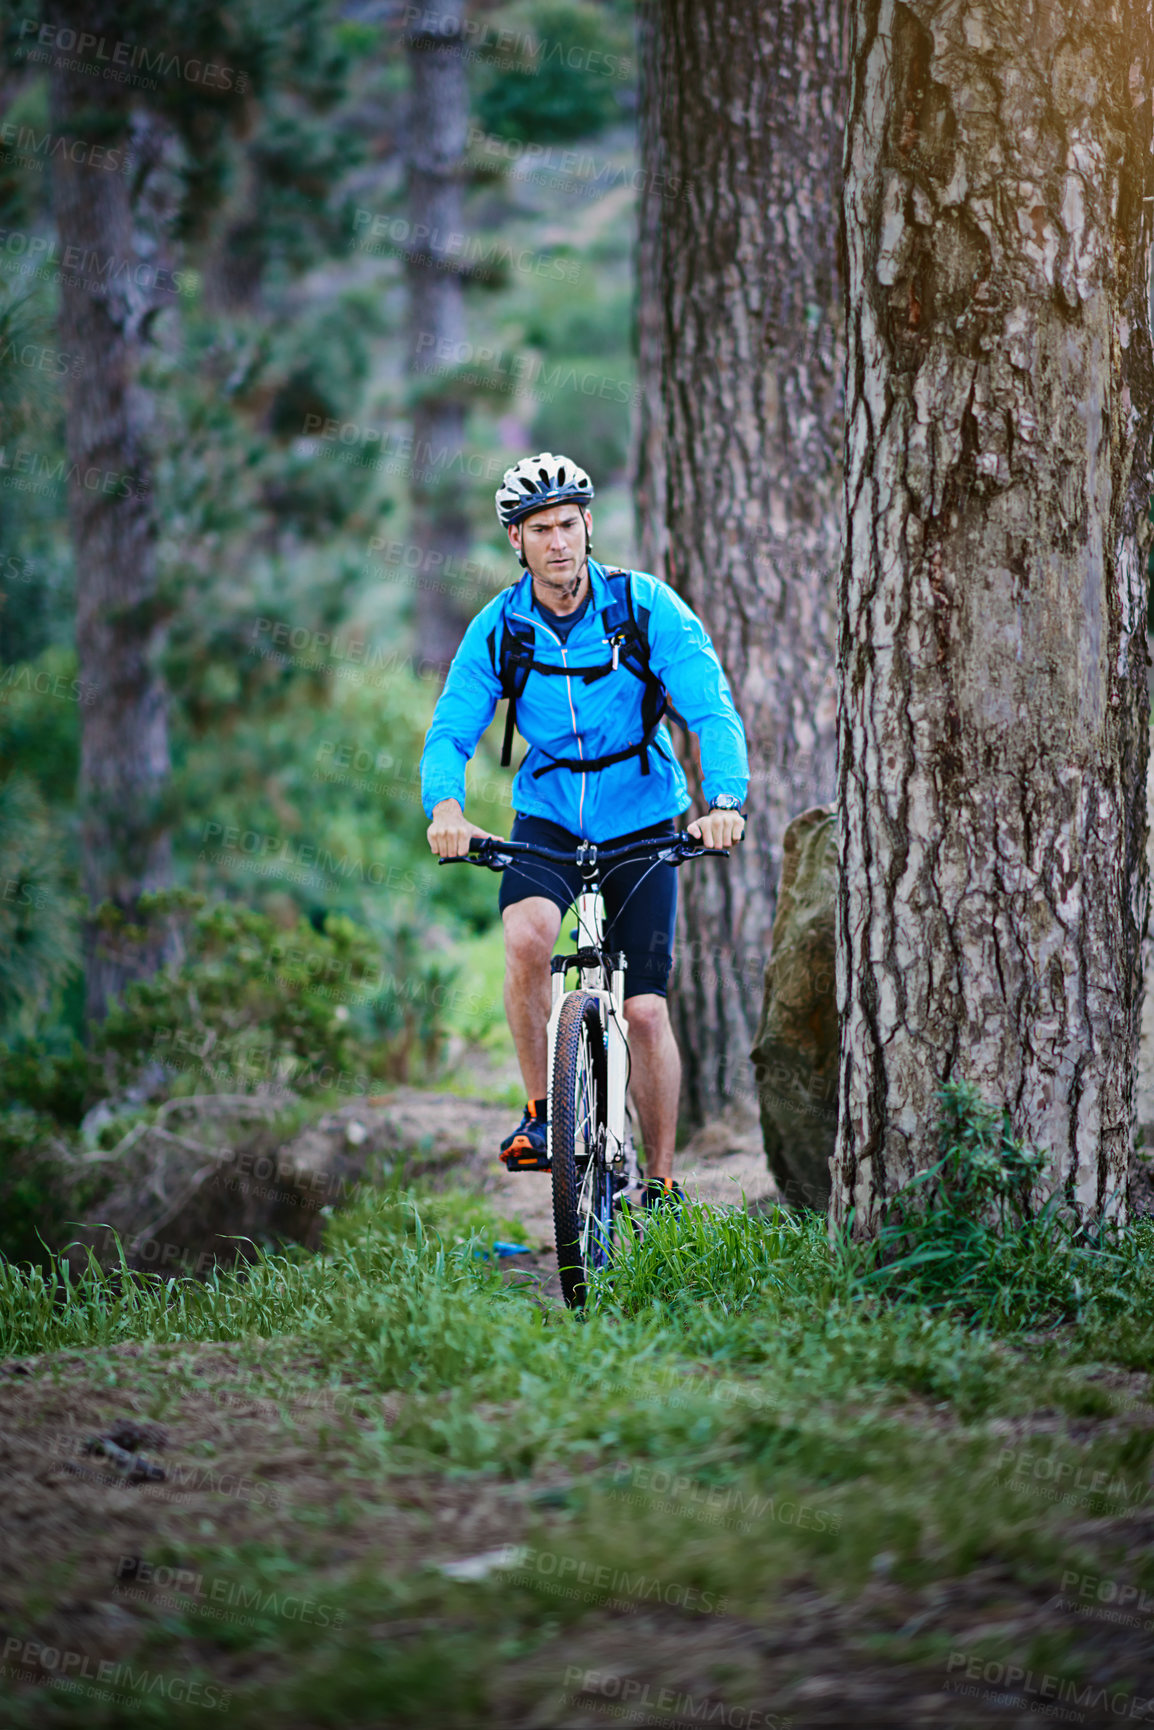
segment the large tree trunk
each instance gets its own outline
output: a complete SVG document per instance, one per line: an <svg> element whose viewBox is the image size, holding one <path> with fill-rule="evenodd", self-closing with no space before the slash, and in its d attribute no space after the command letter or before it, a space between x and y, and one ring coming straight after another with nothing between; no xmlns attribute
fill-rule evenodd
<svg viewBox="0 0 1154 1730"><path fill-rule="evenodd" d="M61 276L60 346L74 358L68 380L67 429L70 528L76 574L78 674L83 692L79 794L85 892L94 907L107 900L131 915L142 892L162 888L170 878L170 848L165 801L169 775L166 693L157 664L160 632L156 574L156 536L142 404L136 389L139 319L148 298L133 282L134 242L128 177L83 166L62 149L54 158L54 199L60 255L67 267ZM90 921L86 939L87 1015L99 1020L126 982L153 971L165 952L163 939L138 944L108 938ZM56 71L52 79L52 125L57 134L92 141L94 116L99 113L103 144L118 116L117 86L88 80L80 72ZM99 35L116 36L116 7L98 2L54 10L53 22Z"/></svg>
<svg viewBox="0 0 1154 1730"><path fill-rule="evenodd" d="M798 810L832 799L835 781L835 615L840 548L844 325L838 254L845 49L841 0L666 0L643 27L643 161L646 177L640 244L643 297L639 331L643 394L660 367L664 460L639 463L653 510L665 492L665 529L650 529L642 544L665 554L664 575L705 620L726 668L751 742L748 838L726 866L682 876L683 933L673 1006L685 1063L686 1111L697 1122L755 1088L747 1056L757 1021L786 827ZM659 341L646 328L645 292L660 299ZM699 766L689 761L690 787L700 796Z"/></svg>
<svg viewBox="0 0 1154 1730"><path fill-rule="evenodd" d="M464 449L466 405L443 374L459 362L466 336L461 259L463 163L468 125L468 87L462 46L463 0L444 0L417 21L406 39L411 81L407 142L410 232L407 271L410 299L408 368L412 398L413 451L411 473L412 541L423 553L420 570L428 577L415 591L418 658L447 666L460 643L469 615L440 573L466 563L470 542L465 482L452 460Z"/></svg>
<svg viewBox="0 0 1154 1730"><path fill-rule="evenodd" d="M886 1198L936 1157L936 1089L948 1078L966 1079L1010 1112L1015 1133L1052 1154L1048 1179L1086 1216L1123 1216L1141 987L1140 944L1147 903L1145 767L1148 752L1143 523L1154 400L1147 299L1151 110L1154 81L1150 0L1053 0L961 9L921 0L856 0L846 194L849 330L846 564L843 571L839 796L843 833L839 898L840 1122L831 1221L871 1232Z"/></svg>
<svg viewBox="0 0 1154 1730"><path fill-rule="evenodd" d="M1138 1063L1135 1087L1135 1135L1131 1155L1129 1197L1131 1213L1154 1214L1154 947L1148 922L1142 947L1144 988L1141 1016ZM1147 809L1154 801L1154 753L1147 764ZM1154 831L1147 829L1147 870L1154 868Z"/></svg>

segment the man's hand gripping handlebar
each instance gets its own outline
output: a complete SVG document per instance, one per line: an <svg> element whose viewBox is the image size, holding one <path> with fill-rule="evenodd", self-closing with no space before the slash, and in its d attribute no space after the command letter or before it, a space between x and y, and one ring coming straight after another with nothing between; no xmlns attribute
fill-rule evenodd
<svg viewBox="0 0 1154 1730"><path fill-rule="evenodd" d="M468 821L459 803L454 798L439 802L434 808L432 820L427 830L427 837L431 850L443 862L463 857L468 853L471 841L478 839L499 839Z"/></svg>

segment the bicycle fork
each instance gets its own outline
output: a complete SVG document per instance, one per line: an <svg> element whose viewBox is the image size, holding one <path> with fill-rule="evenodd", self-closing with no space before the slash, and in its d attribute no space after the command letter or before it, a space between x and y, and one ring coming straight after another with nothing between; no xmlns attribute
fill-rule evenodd
<svg viewBox="0 0 1154 1730"><path fill-rule="evenodd" d="M628 1023L624 1013L624 969L616 966L611 973L611 992L601 992L603 1016L606 1020L607 1056L607 1128L610 1161L630 1186L639 1181L636 1156L626 1123L626 1099L628 1083Z"/></svg>

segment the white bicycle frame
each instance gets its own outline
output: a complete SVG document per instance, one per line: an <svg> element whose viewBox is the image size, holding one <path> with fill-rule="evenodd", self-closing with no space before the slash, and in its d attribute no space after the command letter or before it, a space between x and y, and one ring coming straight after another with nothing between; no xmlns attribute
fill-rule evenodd
<svg viewBox="0 0 1154 1730"><path fill-rule="evenodd" d="M611 989L605 990L600 966L581 968L580 992L597 998L607 1042L607 1165L625 1175L630 1186L639 1181L636 1153L626 1123L626 1095L628 1080L628 1025L624 1012L624 969L615 967L611 973ZM604 935L603 905L600 893L582 892L576 897L578 948L601 948ZM552 1004L547 1028L548 1050L548 1148L552 1159L552 1129L554 1118L552 1091L557 1027L565 998L573 993L565 991L565 975L558 971L552 974Z"/></svg>

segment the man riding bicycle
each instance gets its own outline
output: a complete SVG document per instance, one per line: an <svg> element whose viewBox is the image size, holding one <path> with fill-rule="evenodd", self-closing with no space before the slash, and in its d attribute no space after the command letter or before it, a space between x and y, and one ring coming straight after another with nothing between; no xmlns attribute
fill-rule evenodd
<svg viewBox="0 0 1154 1730"><path fill-rule="evenodd" d="M542 453L508 468L496 496L497 513L525 573L472 620L453 661L428 732L420 769L430 848L440 858L462 857L473 838L488 835L464 816L465 769L502 696L510 698L503 763L508 760L513 720L530 747L513 784L513 839L573 852L582 839L600 846L675 833L675 819L691 802L662 717L669 711L699 735L707 813L689 824L688 833L714 849L741 841L748 766L745 737L725 674L702 623L674 591L647 574L609 569L591 558L593 485L585 472L564 456ZM676 867L639 863L614 871L603 884L608 945L627 956L625 997L632 1053L631 1092L641 1125L651 1204L680 1194L672 1179L681 1063L666 1004L676 910ZM566 909L580 890L580 873L521 858L504 872L499 898L506 950L505 1007L528 1097L522 1122L500 1149L508 1169L547 1169L547 1027L550 1011L550 960Z"/></svg>

